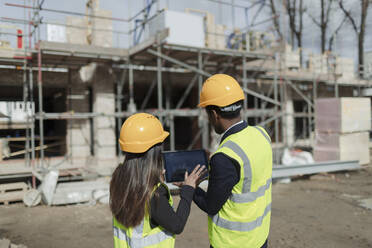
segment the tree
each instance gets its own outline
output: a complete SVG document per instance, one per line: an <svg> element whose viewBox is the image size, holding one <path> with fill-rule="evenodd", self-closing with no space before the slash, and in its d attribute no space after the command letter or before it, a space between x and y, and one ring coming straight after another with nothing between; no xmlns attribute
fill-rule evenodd
<svg viewBox="0 0 372 248"><path fill-rule="evenodd" d="M338 33L342 27L346 20L345 16L342 20L333 31L331 35L327 36L330 32L328 31L330 22L330 17L333 16L334 12L335 12L334 5L336 2L336 0L320 0L320 8L315 10L320 12L320 13L318 17L314 17L311 13L307 13L312 21L315 25L319 27L321 35L321 40L320 47L323 54L326 50L331 51L332 51L335 38L335 37ZM328 39L328 47L326 46L327 42Z"/></svg>
<svg viewBox="0 0 372 248"><path fill-rule="evenodd" d="M339 6L348 20L356 34L358 42L358 64L359 64L358 68L359 74L362 78L363 74L364 54L364 42L366 27L366 19L368 12L368 8L370 5L370 0L359 0L360 4L360 15L355 15L354 17L350 9L346 9L343 0L339 0ZM358 24L357 22L357 18L360 17L360 20Z"/></svg>
<svg viewBox="0 0 372 248"><path fill-rule="evenodd" d="M283 3L287 12L288 16L289 24L291 32L291 44L294 49L295 42L294 41L296 37L297 43L297 47L300 48L302 47L302 40L303 22L303 18L304 14L306 11L306 9L303 4L303 0L283 0ZM301 49L300 56L300 64L302 64L302 51ZM299 7L296 6L299 1Z"/></svg>
<svg viewBox="0 0 372 248"><path fill-rule="evenodd" d="M316 18L309 13L309 15L313 22L320 28L321 36L321 49L322 53L324 53L326 49L326 41L327 37L326 37L328 26L330 19L330 14L332 6L333 1L335 0L320 0L320 14L319 18Z"/></svg>
<svg viewBox="0 0 372 248"><path fill-rule="evenodd" d="M333 50L333 46L335 38L342 27L346 20L346 16L344 16L344 17L341 22L340 22L338 26L334 31L330 37L328 41L328 50L331 51Z"/></svg>
<svg viewBox="0 0 372 248"><path fill-rule="evenodd" d="M279 19L277 18L273 18L273 22L275 30L277 33L279 37L280 41L283 41L283 35L280 29ZM272 16L278 17L279 16L276 9L276 4L275 6L274 0L270 0L270 8Z"/></svg>

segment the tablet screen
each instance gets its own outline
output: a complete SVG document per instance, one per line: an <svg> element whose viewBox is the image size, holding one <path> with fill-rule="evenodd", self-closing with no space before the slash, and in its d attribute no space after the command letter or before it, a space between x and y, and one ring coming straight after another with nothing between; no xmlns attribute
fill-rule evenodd
<svg viewBox="0 0 372 248"><path fill-rule="evenodd" d="M208 161L204 150L189 150L187 151L181 151L163 152L163 157L164 161L166 182L179 182L184 181L184 175L187 170L189 175L198 164L208 166Z"/></svg>

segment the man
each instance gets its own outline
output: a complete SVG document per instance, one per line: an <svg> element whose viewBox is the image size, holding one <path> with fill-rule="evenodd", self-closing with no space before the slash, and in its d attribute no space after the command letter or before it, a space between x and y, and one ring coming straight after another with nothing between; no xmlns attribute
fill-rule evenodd
<svg viewBox="0 0 372 248"><path fill-rule="evenodd" d="M254 248L267 247L267 241L270 227L271 205L272 151L270 137L262 127L256 126L248 126L247 122L241 119L240 114L244 98L244 94L240 86L234 78L224 74L216 74L207 79L204 83L201 91L199 107L206 108L209 121L217 134L221 134L221 141L218 149L212 156L210 160L208 189L207 193L198 187L195 192L194 201L200 208L208 214L208 230L211 247L216 248L226 247L231 248L237 247L241 248L245 247Z"/></svg>

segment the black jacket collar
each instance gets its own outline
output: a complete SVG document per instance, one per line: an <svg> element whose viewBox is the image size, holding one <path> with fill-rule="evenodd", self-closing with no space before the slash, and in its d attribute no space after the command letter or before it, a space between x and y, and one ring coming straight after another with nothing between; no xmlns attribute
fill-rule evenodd
<svg viewBox="0 0 372 248"><path fill-rule="evenodd" d="M234 126L225 133L221 139L220 144L224 141L223 140L227 138L228 136L236 133L239 132L244 129L248 126L248 123L244 120L243 122L238 124Z"/></svg>

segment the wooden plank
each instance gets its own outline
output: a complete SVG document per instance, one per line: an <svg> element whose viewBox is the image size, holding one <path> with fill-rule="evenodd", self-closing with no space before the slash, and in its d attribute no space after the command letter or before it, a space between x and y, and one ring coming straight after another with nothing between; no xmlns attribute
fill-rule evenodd
<svg viewBox="0 0 372 248"><path fill-rule="evenodd" d="M27 184L23 183L25 182L20 182L18 183L14 183L0 184L0 192L5 192L9 190L18 190L16 189L26 190L28 188Z"/></svg>
<svg viewBox="0 0 372 248"><path fill-rule="evenodd" d="M45 51L53 51L57 52L66 53L67 55L71 55L79 57L80 54L85 54L94 55L100 58L107 57L105 56L119 57L123 58L128 56L128 51L127 49L119 48L112 48L89 45L71 44L67 43L55 42L41 41L40 44L41 49Z"/></svg>
<svg viewBox="0 0 372 248"><path fill-rule="evenodd" d="M2 122L4 123L0 123L0 129L24 129L31 128L31 124L30 123L27 127L27 124L23 123L18 123L10 122L12 123L6 122Z"/></svg>
<svg viewBox="0 0 372 248"><path fill-rule="evenodd" d="M0 202L4 203L6 205L10 202L18 201L22 201L25 193L24 191L16 191L12 192L9 192L1 194L0 195Z"/></svg>
<svg viewBox="0 0 372 248"><path fill-rule="evenodd" d="M5 138L1 138L1 139L9 141L26 141L26 137L3 137ZM63 136L47 136L49 137L44 137L44 140L55 140L64 139L67 137ZM35 140L40 140L40 137L35 137Z"/></svg>

